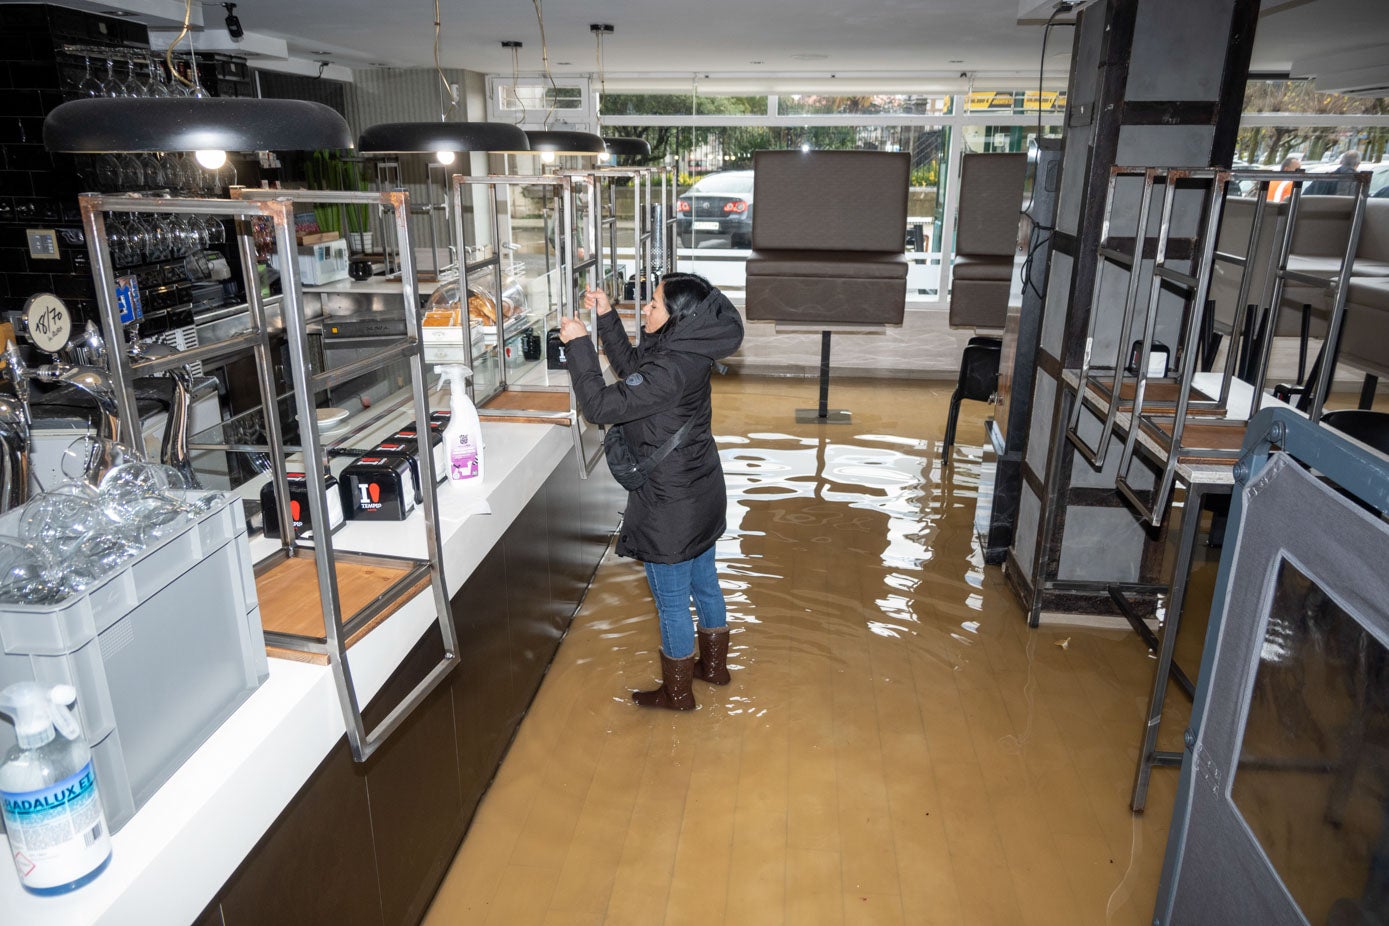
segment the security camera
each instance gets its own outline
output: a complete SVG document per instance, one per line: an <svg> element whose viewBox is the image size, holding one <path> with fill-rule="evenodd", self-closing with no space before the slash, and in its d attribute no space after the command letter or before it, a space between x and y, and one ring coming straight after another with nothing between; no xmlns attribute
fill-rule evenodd
<svg viewBox="0 0 1389 926"><path fill-rule="evenodd" d="M228 33L233 40L240 40L244 35L244 30L240 21L235 13L236 3L224 3L222 4L227 11L227 15L225 19L225 23Z"/></svg>

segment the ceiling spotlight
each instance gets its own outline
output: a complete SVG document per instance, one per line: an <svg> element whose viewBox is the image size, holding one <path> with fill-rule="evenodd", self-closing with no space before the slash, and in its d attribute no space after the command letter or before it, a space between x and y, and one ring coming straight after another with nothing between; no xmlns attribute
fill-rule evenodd
<svg viewBox="0 0 1389 926"><path fill-rule="evenodd" d="M244 30L239 18L235 13L237 3L222 3L227 12L225 23L228 33L233 40L240 40L244 35Z"/></svg>

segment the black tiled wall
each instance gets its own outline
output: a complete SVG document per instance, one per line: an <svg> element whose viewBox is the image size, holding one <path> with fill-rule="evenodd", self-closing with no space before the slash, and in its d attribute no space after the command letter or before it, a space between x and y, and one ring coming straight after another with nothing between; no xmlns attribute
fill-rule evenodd
<svg viewBox="0 0 1389 926"><path fill-rule="evenodd" d="M47 153L41 141L44 116L64 100L60 70L62 45L70 44L148 47L147 28L136 23L45 4L0 5L0 129L0 315L20 309L34 292L50 291L65 299L78 315L95 318L94 296L77 208L78 181L71 156ZM59 234L59 259L30 259L25 229L54 228Z"/></svg>

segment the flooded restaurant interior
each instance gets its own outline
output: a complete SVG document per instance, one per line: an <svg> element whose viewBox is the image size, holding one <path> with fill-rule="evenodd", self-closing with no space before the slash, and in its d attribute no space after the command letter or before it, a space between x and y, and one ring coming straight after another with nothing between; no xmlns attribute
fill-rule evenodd
<svg viewBox="0 0 1389 926"><path fill-rule="evenodd" d="M537 924L1386 924L1389 915L1389 248L1389 9L1382 0L1038 0L601 2L270 0L0 0L0 841L0 924L77 924Z"/></svg>

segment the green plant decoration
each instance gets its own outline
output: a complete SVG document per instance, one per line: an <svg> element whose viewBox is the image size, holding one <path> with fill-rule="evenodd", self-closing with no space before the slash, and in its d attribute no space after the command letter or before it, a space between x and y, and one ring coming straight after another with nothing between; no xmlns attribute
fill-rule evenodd
<svg viewBox="0 0 1389 926"><path fill-rule="evenodd" d="M313 152L306 162L305 168L308 187L312 190L366 192L368 188L367 181L362 176L357 163L343 159L339 152L332 150L318 150ZM345 217L347 225L346 231L350 233L364 232L368 229L369 210L366 204L342 205L328 203L315 205L313 209L320 231L343 233L342 223Z"/></svg>

